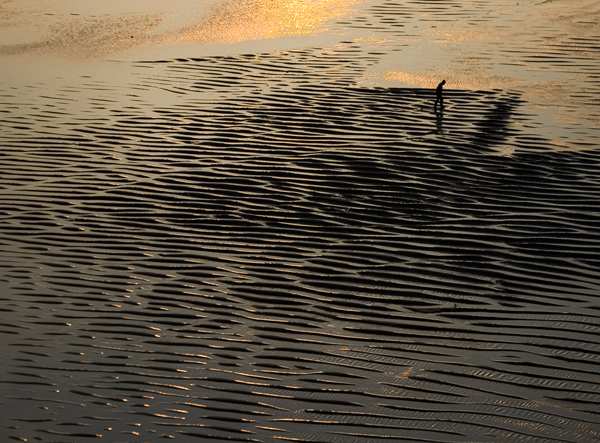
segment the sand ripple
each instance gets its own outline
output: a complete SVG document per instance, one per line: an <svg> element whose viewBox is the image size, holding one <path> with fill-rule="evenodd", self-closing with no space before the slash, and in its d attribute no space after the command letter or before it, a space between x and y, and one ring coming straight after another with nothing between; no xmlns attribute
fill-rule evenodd
<svg viewBox="0 0 600 443"><path fill-rule="evenodd" d="M270 54L138 63L130 107L119 106L122 87L88 80L93 96L84 104L74 98L85 86L40 95L37 103L26 103L16 91L3 91L0 216L4 366L2 414L10 438L50 441L151 441L165 437L244 441L478 441L594 441L598 436L600 289L598 149L556 152L546 139L529 135L519 93L448 90L444 115L432 111L432 90L354 88L354 78L378 58L347 43L334 50L311 49Z"/></svg>

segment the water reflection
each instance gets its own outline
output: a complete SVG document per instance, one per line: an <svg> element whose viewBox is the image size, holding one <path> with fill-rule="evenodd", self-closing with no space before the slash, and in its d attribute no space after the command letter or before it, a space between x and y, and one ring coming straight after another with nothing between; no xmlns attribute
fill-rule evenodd
<svg viewBox="0 0 600 443"><path fill-rule="evenodd" d="M444 132L443 127L443 107L441 107L435 109L436 121L436 133L441 136Z"/></svg>
<svg viewBox="0 0 600 443"><path fill-rule="evenodd" d="M325 21L343 16L350 12L349 5L359 2L355 0L247 0L239 2L229 2L219 7L203 22L171 35L162 36L162 42L166 44L181 43L231 43L254 39L276 38L297 35L307 35L317 32Z"/></svg>
<svg viewBox="0 0 600 443"><path fill-rule="evenodd" d="M255 39L267 39L314 34L325 29L324 24L327 20L344 16L351 11L350 6L362 0L241 0L224 2L212 1L199 3L188 0L178 0L165 6L163 2L145 2L143 8L140 4L120 6L113 2L100 6L96 5L86 6L72 0L64 0L60 2L42 2L34 8L25 6L9 6L2 12L8 20L0 24L0 55L48 54L79 58L98 58L136 48L143 48L186 43L197 44L232 43Z"/></svg>

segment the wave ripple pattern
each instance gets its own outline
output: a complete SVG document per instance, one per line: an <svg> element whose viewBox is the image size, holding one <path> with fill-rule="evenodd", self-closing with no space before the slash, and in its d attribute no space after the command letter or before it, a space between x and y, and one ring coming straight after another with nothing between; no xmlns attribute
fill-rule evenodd
<svg viewBox="0 0 600 443"><path fill-rule="evenodd" d="M139 63L130 106L118 106L123 88L89 79L88 111L74 116L75 91L66 88L37 103L24 103L16 91L4 91L0 212L3 358L2 415L4 434L17 441L77 442L98 441L146 442L167 438L189 441L308 441L312 442L449 441L577 442L598 440L599 423L600 256L598 150L556 151L546 140L527 135L527 117L519 113L519 94L448 90L444 115L433 113L433 91L417 89L364 89L353 87L355 76L378 58L345 43L335 50L302 50L258 55ZM13 117L10 106L31 109L27 117ZM169 105L150 99L157 94L172 97Z"/></svg>

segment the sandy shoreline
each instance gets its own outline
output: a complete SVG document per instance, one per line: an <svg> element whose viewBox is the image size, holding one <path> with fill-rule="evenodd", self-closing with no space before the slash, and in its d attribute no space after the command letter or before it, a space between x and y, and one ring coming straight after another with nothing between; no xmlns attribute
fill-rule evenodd
<svg viewBox="0 0 600 443"><path fill-rule="evenodd" d="M472 53L473 43L455 47L456 60L475 57L464 69L479 67L447 91L444 112L433 110L434 92L426 82L461 72L449 62L447 71L434 72L429 60L446 60L448 45L424 36L434 21L441 36L473 23L477 32L502 24L519 11L481 1L464 3L368 2L356 13L325 22L325 35L267 40L219 55L179 45L165 56L56 62L46 53L45 73L23 55L20 66L2 65L0 138L4 168L0 183L0 293L3 302L0 335L3 353L0 411L3 434L14 440L59 442L192 440L351 442L405 441L576 442L599 439L598 376L600 198L598 132L591 109L598 80L581 74L598 65L591 48L595 40L578 27L579 53L565 51L563 32L537 50L542 61L530 62L531 49L510 52L511 41L481 47L491 66L513 60L519 72L541 65L549 81L579 78L558 92L569 98L546 110L551 96L532 102L528 90L484 75L486 64ZM537 27L583 20L577 10L594 2L579 2L567 18L546 15ZM550 38L534 26L524 37Z"/></svg>

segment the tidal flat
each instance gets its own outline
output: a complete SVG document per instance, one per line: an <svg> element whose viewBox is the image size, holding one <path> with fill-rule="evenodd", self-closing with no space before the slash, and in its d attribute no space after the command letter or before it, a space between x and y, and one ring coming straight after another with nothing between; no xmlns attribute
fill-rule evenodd
<svg viewBox="0 0 600 443"><path fill-rule="evenodd" d="M0 162L0 344L1 348L0 429L9 441L86 442L223 441L252 442L587 442L600 441L600 105L599 1L354 1L334 0L195 2L104 2L90 6L75 0L5 3L0 6ZM444 107L434 107L435 85L445 78Z"/></svg>

